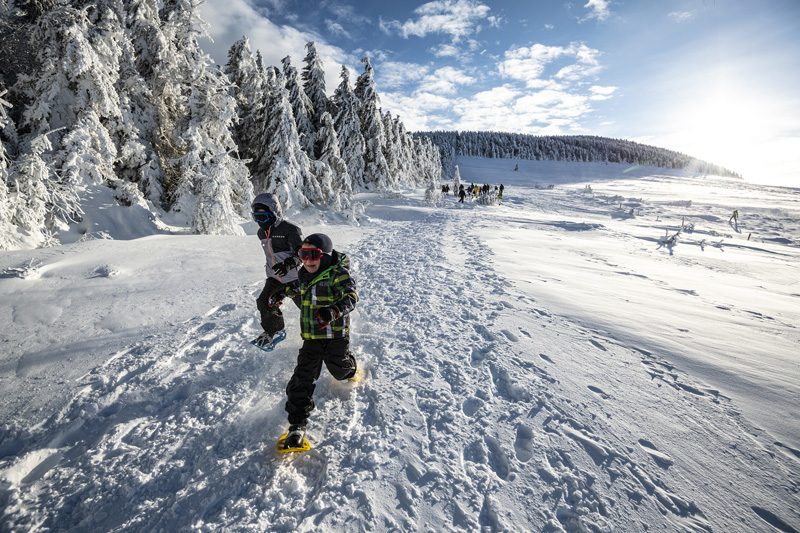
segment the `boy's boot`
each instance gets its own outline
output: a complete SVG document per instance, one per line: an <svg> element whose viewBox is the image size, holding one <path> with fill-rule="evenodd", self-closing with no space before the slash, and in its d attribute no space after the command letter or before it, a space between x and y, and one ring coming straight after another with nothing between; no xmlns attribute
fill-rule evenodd
<svg viewBox="0 0 800 533"><path fill-rule="evenodd" d="M291 424L289 430L284 442L284 449L299 448L303 446L306 429L306 424Z"/></svg>

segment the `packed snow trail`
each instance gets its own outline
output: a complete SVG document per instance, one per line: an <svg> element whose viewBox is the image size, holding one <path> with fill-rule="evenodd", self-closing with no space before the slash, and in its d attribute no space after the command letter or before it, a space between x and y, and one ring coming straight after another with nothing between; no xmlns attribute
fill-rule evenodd
<svg viewBox="0 0 800 533"><path fill-rule="evenodd" d="M434 210L398 200L396 208L378 212L364 237L347 248L360 298L353 320L353 348L366 375L360 384L334 382L323 369L307 434L313 450L290 458L275 452L274 441L285 430L284 393L300 345L296 310L285 305L289 337L268 355L246 344L258 331L253 301L261 282L224 289L226 301L178 326L126 347L84 377L70 405L46 422L19 434L14 463L6 461L0 494L3 528L13 532L35 529L105 531L478 531L791 531L797 512L797 462L765 443L721 394L695 382L656 354L558 316L537 302L535 288L507 280L487 244L477 236L487 208L511 213L515 207L452 206Z"/></svg>

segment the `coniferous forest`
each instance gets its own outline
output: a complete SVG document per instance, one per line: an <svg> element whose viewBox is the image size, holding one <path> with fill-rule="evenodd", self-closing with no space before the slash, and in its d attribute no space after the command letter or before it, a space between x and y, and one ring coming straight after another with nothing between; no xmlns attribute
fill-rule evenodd
<svg viewBox="0 0 800 533"><path fill-rule="evenodd" d="M497 132L478 132L435 131L414 133L421 138L431 138L440 150L444 175L453 175L456 156L534 160L619 163L677 169L687 169L700 173L741 179L741 176L730 170L674 151L629 141L595 136L542 136Z"/></svg>
<svg viewBox="0 0 800 533"><path fill-rule="evenodd" d="M303 65L293 65L288 55L279 66L265 65L259 51L252 50L246 36L231 46L225 67L217 66L198 44L206 27L193 0L0 0L0 249L57 245L59 232L82 220L86 198L100 190L109 192L120 206L138 206L157 219L199 234L239 234L255 193L274 192L286 209L320 206L347 213L358 190L392 190L402 186L422 186L435 191L443 176L452 176L456 155L560 160L625 162L683 168L699 164L710 173L733 174L677 153L624 141L594 137L552 137L476 132L437 132L410 134L398 117L382 109L370 59L362 59L363 71L352 81L350 68L342 66L339 86L328 92L315 42L307 43Z"/></svg>

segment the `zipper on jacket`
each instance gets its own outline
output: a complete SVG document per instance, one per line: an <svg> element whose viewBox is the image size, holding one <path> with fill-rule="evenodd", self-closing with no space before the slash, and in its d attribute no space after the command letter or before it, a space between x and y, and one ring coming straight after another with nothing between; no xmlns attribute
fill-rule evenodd
<svg viewBox="0 0 800 533"><path fill-rule="evenodd" d="M269 227L267 234L268 248L270 256L272 263L271 268L273 269L273 273L276 277L282 283L281 277L274 271L275 261L271 244L269 237L271 233L271 230L274 224Z"/></svg>

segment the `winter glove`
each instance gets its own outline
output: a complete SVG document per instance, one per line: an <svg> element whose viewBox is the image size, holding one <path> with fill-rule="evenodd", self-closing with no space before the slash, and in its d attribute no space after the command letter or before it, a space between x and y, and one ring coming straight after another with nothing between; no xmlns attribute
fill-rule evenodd
<svg viewBox="0 0 800 533"><path fill-rule="evenodd" d="M325 307L321 308L316 312L315 317L315 321L318 327L322 328L326 326L331 322L339 318L340 314L337 308L332 306L330 307Z"/></svg>
<svg viewBox="0 0 800 533"><path fill-rule="evenodd" d="M268 300L268 305L271 307L279 307L282 303L285 296L283 292L278 292L271 295Z"/></svg>
<svg viewBox="0 0 800 533"><path fill-rule="evenodd" d="M286 276L289 271L295 267L294 263L290 258L285 261L274 265L273 270L276 275L280 277Z"/></svg>

